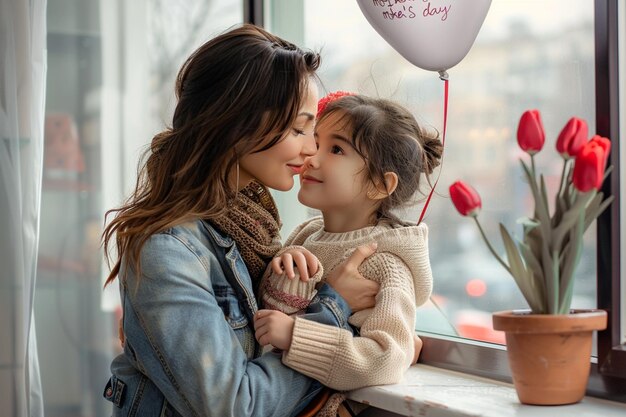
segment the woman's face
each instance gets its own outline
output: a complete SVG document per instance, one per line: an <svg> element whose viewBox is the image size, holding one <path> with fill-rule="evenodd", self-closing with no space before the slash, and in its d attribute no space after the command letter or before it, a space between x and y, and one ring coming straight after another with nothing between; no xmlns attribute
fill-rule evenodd
<svg viewBox="0 0 626 417"><path fill-rule="evenodd" d="M311 80L304 100L294 124L281 140L270 148L261 152L246 155L239 160L239 187L241 188L253 180L257 181L270 188L282 191L286 191L292 188L294 184L294 176L299 174L303 166L305 158L315 153L316 146L313 134L318 98L318 91L316 83Z"/></svg>

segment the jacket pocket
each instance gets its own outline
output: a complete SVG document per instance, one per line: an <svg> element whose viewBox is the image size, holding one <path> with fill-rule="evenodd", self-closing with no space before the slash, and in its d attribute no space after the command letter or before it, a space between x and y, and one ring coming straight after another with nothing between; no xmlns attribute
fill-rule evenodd
<svg viewBox="0 0 626 417"><path fill-rule="evenodd" d="M109 379L106 385L103 393L103 397L107 400L113 403L117 408L121 408L126 395L126 384L114 375Z"/></svg>
<svg viewBox="0 0 626 417"><path fill-rule="evenodd" d="M254 331L248 318L243 309L240 301L237 297L233 288L229 286L214 285L213 287L216 300L224 315L225 319L235 334L240 343L243 350L246 354L247 358L251 359L258 354L257 349L258 347L254 335Z"/></svg>
<svg viewBox="0 0 626 417"><path fill-rule="evenodd" d="M243 328L248 325L248 320L233 289L228 286L222 286L216 285L213 287L216 300L219 306L222 310L225 318L231 327L235 330Z"/></svg>
<svg viewBox="0 0 626 417"><path fill-rule="evenodd" d="M121 379L114 375L111 376L105 388L103 395L105 399L113 403L113 417L133 417L137 416L137 412L141 405L147 380L143 375L138 374L129 378Z"/></svg>
<svg viewBox="0 0 626 417"><path fill-rule="evenodd" d="M132 375L125 375L123 380L116 375L112 375L104 390L104 398L113 403L113 417L179 417L180 415L165 399L163 395L158 389L147 377L140 373L136 373Z"/></svg>

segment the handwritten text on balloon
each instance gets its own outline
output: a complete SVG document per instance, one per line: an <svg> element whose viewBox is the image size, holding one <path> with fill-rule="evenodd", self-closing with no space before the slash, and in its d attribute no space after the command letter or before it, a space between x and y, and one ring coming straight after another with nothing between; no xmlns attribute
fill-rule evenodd
<svg viewBox="0 0 626 417"><path fill-rule="evenodd" d="M434 16L440 16L441 22L446 20L451 9L451 4L444 6L432 6L430 0L421 0L423 10L420 13L415 11L414 5L406 5L406 3L412 3L419 2L419 0L372 0L373 5L386 9L381 12L384 19L388 19L390 20L407 18L412 19L420 15L426 18Z"/></svg>

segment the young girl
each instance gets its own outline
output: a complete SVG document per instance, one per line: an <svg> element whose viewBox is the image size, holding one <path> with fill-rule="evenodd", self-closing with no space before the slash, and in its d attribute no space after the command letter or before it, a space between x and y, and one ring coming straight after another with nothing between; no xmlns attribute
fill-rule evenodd
<svg viewBox="0 0 626 417"><path fill-rule="evenodd" d="M261 283L260 291L265 307L283 311L260 310L255 317L256 338L262 346L269 344L284 350L282 362L336 390L350 390L365 386L398 382L413 360L416 307L424 303L431 294L432 278L428 252L426 224L412 225L402 221L392 214L391 210L412 201L418 189L422 173L428 175L440 162L442 147L437 137L422 130L410 112L391 101L355 95L346 95L332 101L319 111L315 135L318 149L316 154L307 158L300 176L301 187L298 197L303 204L321 211L322 216L311 219L298 227L287 240L286 245L276 256ZM348 320L357 330L357 337L347 330L288 315L305 308L319 285L332 270L358 246L369 242L377 242L377 253L366 260L358 269L364 276L380 283L380 290L374 307L354 314ZM297 273L304 276L293 280Z"/></svg>

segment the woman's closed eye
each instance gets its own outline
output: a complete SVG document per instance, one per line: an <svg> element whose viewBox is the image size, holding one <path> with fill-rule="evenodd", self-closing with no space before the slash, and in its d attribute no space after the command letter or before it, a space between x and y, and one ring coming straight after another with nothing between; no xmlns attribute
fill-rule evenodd
<svg viewBox="0 0 626 417"><path fill-rule="evenodd" d="M301 136L306 134L304 130L305 129L295 128L294 126L293 131L296 136Z"/></svg>

